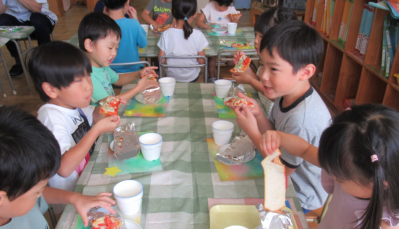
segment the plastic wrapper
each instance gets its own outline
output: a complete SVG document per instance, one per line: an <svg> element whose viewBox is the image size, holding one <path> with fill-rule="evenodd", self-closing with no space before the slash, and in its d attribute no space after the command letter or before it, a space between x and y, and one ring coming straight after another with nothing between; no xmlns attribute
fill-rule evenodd
<svg viewBox="0 0 399 229"><path fill-rule="evenodd" d="M155 87L153 87L146 89L145 90L141 92L142 97L142 101L139 101L145 104L153 104L159 101L162 97L161 90L159 86Z"/></svg>
<svg viewBox="0 0 399 229"><path fill-rule="evenodd" d="M254 150L255 150L256 146L253 144L248 135L247 135L243 132L242 132L237 136L236 136L230 145L224 150L223 146L222 146L220 151L215 155L215 160L217 160L227 165L241 165L241 164L251 160L255 157L256 153Z"/></svg>
<svg viewBox="0 0 399 229"><path fill-rule="evenodd" d="M254 46L254 41L246 42L235 41L225 40L223 40L223 39L219 41L219 45L221 46L233 48L239 48L250 47Z"/></svg>
<svg viewBox="0 0 399 229"><path fill-rule="evenodd" d="M243 85L241 84L240 84L235 87L233 83L229 91L228 95L224 100L224 102L228 101L232 98L234 97L238 97L238 92L240 92L244 94L245 96L246 94L246 93Z"/></svg>
<svg viewBox="0 0 399 229"><path fill-rule="evenodd" d="M261 221L261 225L255 228L256 229L277 229L275 228L282 229L294 229L291 213L289 212L285 212L283 208L281 214L279 213L268 211L264 209L263 204L258 204L260 205L256 205L256 207L259 212L260 217Z"/></svg>
<svg viewBox="0 0 399 229"><path fill-rule="evenodd" d="M125 125L119 126L115 129L114 134L114 156L119 160L123 160L131 158L137 156L140 151L140 146L137 133L135 129L135 123L133 122Z"/></svg>
<svg viewBox="0 0 399 229"><path fill-rule="evenodd" d="M116 229L127 229L123 218L119 216L118 212L116 211L115 207L112 207L115 212L115 214L111 214L107 209L103 208L96 207L89 210L89 212L87 213L89 225L90 225L90 228L97 228L92 226L93 222L94 221L105 216L114 217L120 222L120 226L115 228Z"/></svg>

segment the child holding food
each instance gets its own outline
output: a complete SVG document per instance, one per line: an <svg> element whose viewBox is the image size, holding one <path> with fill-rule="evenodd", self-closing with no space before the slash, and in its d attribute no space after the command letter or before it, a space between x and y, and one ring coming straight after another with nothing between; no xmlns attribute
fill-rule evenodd
<svg viewBox="0 0 399 229"><path fill-rule="evenodd" d="M117 75L109 66L116 55L121 36L122 36L120 28L115 21L107 15L97 12L94 13L90 13L83 18L79 26L78 34L79 40L79 47L86 53L90 60L92 67L92 81L94 90L93 91L92 97L95 101L93 105L97 106L100 101L105 99L109 96L114 96L115 94L111 84L119 86L123 86L139 78L145 74L150 73L158 67L148 67L136 72ZM138 85L132 89L118 96L127 101L131 99L137 94L141 92L146 88L158 85L156 81L148 80L148 77L143 77L143 79L139 81Z"/></svg>

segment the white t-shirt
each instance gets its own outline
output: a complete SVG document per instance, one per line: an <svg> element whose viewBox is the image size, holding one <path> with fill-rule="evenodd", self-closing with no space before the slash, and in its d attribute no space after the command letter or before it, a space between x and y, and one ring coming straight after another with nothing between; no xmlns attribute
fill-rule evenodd
<svg viewBox="0 0 399 229"><path fill-rule="evenodd" d="M90 106L81 109L85 115L87 120L90 123L85 122L83 117L79 113L78 109L70 109L52 104L44 104L38 111L38 120L52 132L59 144L62 155L72 147L76 145L90 129L90 127L93 121L93 115L94 107ZM57 174L50 178L49 182L49 186L52 187L69 191L73 191L79 177L78 172L74 171L71 175L65 178L62 177ZM55 212L63 209L54 207ZM94 144L90 151L91 153L94 149ZM84 159L81 164L85 162Z"/></svg>
<svg viewBox="0 0 399 229"><path fill-rule="evenodd" d="M208 3L207 3L203 9L202 10L208 23L216 23L221 25L225 25L230 22L231 22L227 15L230 14L236 14L241 12L239 11L237 11L234 6L229 6L227 10L222 12L218 11L215 7L215 4L219 4L217 2L213 1Z"/></svg>
<svg viewBox="0 0 399 229"><path fill-rule="evenodd" d="M206 48L208 44L207 40L201 31L194 29L192 33L187 40L184 38L184 34L183 29L172 28L165 31L162 35L157 45L160 49L164 51L166 55L181 56L194 56ZM175 78L177 81L184 82L190 82L194 80L198 77L201 68L165 68L166 76ZM198 62L196 58L191 59L167 59L167 65L198 65Z"/></svg>
<svg viewBox="0 0 399 229"><path fill-rule="evenodd" d="M19 1L15 0L2 0L3 4L8 7L6 13L15 17L19 20L22 21L29 21L31 16L32 12L23 6ZM58 20L58 17L51 11L49 9L49 5L47 1L48 0L35 0L37 3L42 4L41 12L40 13L46 16L52 20L50 20L53 26Z"/></svg>

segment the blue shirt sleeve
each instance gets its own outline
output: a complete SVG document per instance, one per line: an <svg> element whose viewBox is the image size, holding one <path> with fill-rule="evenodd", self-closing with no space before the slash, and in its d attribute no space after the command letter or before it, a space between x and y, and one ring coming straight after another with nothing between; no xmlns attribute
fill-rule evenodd
<svg viewBox="0 0 399 229"><path fill-rule="evenodd" d="M148 43L146 34L144 30L138 21L139 20L132 19L134 27L137 29L137 46L141 48L142 48L146 47Z"/></svg>

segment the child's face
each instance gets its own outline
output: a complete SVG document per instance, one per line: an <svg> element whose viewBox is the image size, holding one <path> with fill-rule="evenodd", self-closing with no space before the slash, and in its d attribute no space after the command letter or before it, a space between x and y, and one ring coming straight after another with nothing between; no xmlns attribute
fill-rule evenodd
<svg viewBox="0 0 399 229"><path fill-rule="evenodd" d="M228 6L223 6L225 5L221 6L215 1L214 4L217 11L222 12L227 11L228 10Z"/></svg>
<svg viewBox="0 0 399 229"><path fill-rule="evenodd" d="M300 79L301 69L295 74L293 74L293 68L291 64L280 57L275 47L273 50L273 57L270 56L266 48L261 53L260 58L264 66L261 69L260 78L264 88L264 94L268 99L273 99L287 95L291 94L295 91L297 84Z"/></svg>
<svg viewBox="0 0 399 229"><path fill-rule="evenodd" d="M367 187L366 187L351 180L342 181L333 176L333 179L338 183L339 183L343 190L350 195L354 196L354 197L366 199L371 198L373 190L373 183L369 183L371 184Z"/></svg>
<svg viewBox="0 0 399 229"><path fill-rule="evenodd" d="M255 31L255 37L254 44L256 51L258 55L259 57L260 55L260 44L263 37L263 34L259 32Z"/></svg>
<svg viewBox="0 0 399 229"><path fill-rule="evenodd" d="M117 50L119 45L120 40L114 33L110 33L104 38L96 40L98 41L92 42L90 43L91 48L87 49L89 54L90 55L88 55L91 60L93 66L98 68L103 67L109 67L112 62L115 58L117 54Z"/></svg>
<svg viewBox="0 0 399 229"><path fill-rule="evenodd" d="M28 191L22 195L11 201L7 198L6 192L0 190L0 218L6 219L10 219L15 217L22 216L26 214L33 208L36 203L37 198L41 196L43 191L47 184L49 179L41 181L38 183Z"/></svg>
<svg viewBox="0 0 399 229"><path fill-rule="evenodd" d="M59 89L55 88L56 98L56 104L63 107L71 109L82 108L89 106L91 98L93 91L93 87L91 78L90 74L86 76L77 76L74 80L68 87Z"/></svg>

